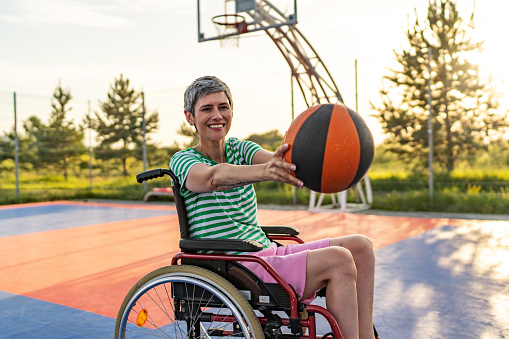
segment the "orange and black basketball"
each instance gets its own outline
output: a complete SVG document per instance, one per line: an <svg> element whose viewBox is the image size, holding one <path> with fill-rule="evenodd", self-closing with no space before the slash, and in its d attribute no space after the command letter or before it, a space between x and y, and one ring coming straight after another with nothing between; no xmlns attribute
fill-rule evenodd
<svg viewBox="0 0 509 339"><path fill-rule="evenodd" d="M295 176L303 181L305 187L317 192L328 193L335 193L343 191L357 184L367 172L372 162L374 155L374 144L372 135L367 125L360 115L346 106L335 104L322 104L311 107L299 115L290 126L286 134L283 142L289 144L290 148L285 154L285 160L296 165Z"/></svg>

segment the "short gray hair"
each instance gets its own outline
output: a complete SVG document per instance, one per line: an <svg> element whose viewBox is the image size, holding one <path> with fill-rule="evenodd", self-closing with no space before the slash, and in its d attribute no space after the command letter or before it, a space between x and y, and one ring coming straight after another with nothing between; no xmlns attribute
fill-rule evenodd
<svg viewBox="0 0 509 339"><path fill-rule="evenodd" d="M186 90L184 94L184 109L189 112L194 116L195 112L194 110L196 105L197 101L207 95L218 92L225 92L232 110L233 104L231 92L227 84L218 78L214 76L203 76L193 81L193 82Z"/></svg>

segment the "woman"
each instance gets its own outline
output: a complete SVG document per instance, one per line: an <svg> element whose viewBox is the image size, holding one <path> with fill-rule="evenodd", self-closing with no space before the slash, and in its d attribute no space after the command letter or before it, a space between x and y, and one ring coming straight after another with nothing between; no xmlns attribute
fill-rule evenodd
<svg viewBox="0 0 509 339"><path fill-rule="evenodd" d="M338 322L345 338L374 338L372 320L375 258L372 244L368 238L360 235L351 235L298 245L290 245L279 248L269 240L257 224L256 215L256 197L252 183L267 181L277 181L303 188L303 182L291 175L288 170L296 170L295 165L284 161L283 157L289 146L284 144L274 153L265 150L254 143L233 138L225 140L233 119L233 104L230 88L215 76L205 76L195 80L186 90L184 110L187 122L196 128L199 139L199 145L174 154L169 165L182 184L181 194L184 198L188 214L191 237L251 239L260 243L264 247L263 251L252 254L263 256L295 290L300 300L306 302L312 298L317 290L327 286L326 300L327 308ZM265 281L272 282L270 277L262 268L245 264Z"/></svg>

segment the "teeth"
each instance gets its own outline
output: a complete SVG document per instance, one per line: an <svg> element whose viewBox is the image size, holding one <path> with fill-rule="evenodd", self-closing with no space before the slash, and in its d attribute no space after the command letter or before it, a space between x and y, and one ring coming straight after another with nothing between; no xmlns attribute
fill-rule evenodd
<svg viewBox="0 0 509 339"><path fill-rule="evenodd" d="M221 128L225 125L223 124L219 124L215 125L209 125L210 128Z"/></svg>

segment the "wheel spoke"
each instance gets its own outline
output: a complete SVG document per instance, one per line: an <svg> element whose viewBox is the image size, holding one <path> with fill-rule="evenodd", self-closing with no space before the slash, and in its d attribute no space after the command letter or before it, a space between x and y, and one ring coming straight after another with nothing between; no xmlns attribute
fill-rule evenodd
<svg viewBox="0 0 509 339"><path fill-rule="evenodd" d="M149 274L138 282L125 298L117 319L115 338L127 338L131 335L135 336L144 335L162 338L173 338L177 339L230 337L259 338L263 337L263 332L257 318L248 302L243 298L239 291L223 278L212 272L195 266L180 265L161 268ZM136 328L136 316L142 311L148 312L146 326Z"/></svg>

